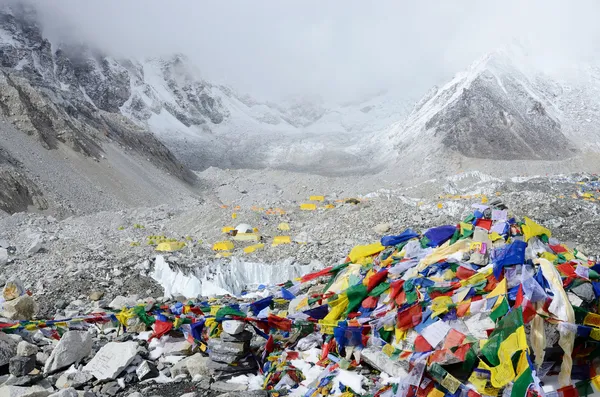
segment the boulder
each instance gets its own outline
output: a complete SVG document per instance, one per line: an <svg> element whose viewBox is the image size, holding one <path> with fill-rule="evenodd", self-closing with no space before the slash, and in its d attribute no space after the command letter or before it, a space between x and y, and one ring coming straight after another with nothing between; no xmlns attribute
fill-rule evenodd
<svg viewBox="0 0 600 397"><path fill-rule="evenodd" d="M7 301L2 304L2 311L1 315L6 318L14 320L31 320L34 316L37 311L37 305L35 301L31 296L27 295L23 295L14 299Z"/></svg>
<svg viewBox="0 0 600 397"><path fill-rule="evenodd" d="M85 372L91 373L98 381L114 379L136 358L138 346L137 342L131 341L126 342L111 342L102 347L89 363L82 369Z"/></svg>
<svg viewBox="0 0 600 397"><path fill-rule="evenodd" d="M372 230L376 233L379 234L383 234L387 232L391 229L391 225L387 223L381 223L375 226L374 226Z"/></svg>
<svg viewBox="0 0 600 397"><path fill-rule="evenodd" d="M222 322L222 330L230 335L236 335L241 333L245 330L246 326L245 322L244 322L237 320L226 320Z"/></svg>
<svg viewBox="0 0 600 397"><path fill-rule="evenodd" d="M210 376L210 370L208 369L208 365L211 360L207 357L202 356L199 352L193 355L185 358L174 365L171 369L171 376L174 377L181 374L189 374L192 378L197 375L206 376Z"/></svg>
<svg viewBox="0 0 600 397"><path fill-rule="evenodd" d="M92 301L99 301L104 295L105 294L101 291L92 291L89 295L89 299Z"/></svg>
<svg viewBox="0 0 600 397"><path fill-rule="evenodd" d="M64 334L46 362L44 366L44 373L49 374L61 369L65 368L89 355L92 348L92 337L90 333L81 331L69 331Z"/></svg>
<svg viewBox="0 0 600 397"><path fill-rule="evenodd" d="M34 235L30 244L26 251L27 255L33 255L39 252L43 247L43 239L41 235L37 234L38 235Z"/></svg>
<svg viewBox="0 0 600 397"><path fill-rule="evenodd" d="M9 364L11 358L16 355L17 351L17 346L19 342L13 338L6 334L0 331L0 366L5 366L3 365Z"/></svg>
<svg viewBox="0 0 600 397"><path fill-rule="evenodd" d="M15 356L10 359L9 364L9 370L10 374L19 377L24 376L28 374L35 369L35 356L21 357L23 356Z"/></svg>
<svg viewBox="0 0 600 397"><path fill-rule="evenodd" d="M42 387L37 385L29 387L17 386L7 386L5 385L0 387L0 397L46 397L50 395L49 391Z"/></svg>
<svg viewBox="0 0 600 397"><path fill-rule="evenodd" d="M22 357L26 357L34 355L35 356L38 352L39 349L36 345L29 343L25 341L20 341L17 346L17 350L16 354Z"/></svg>
<svg viewBox="0 0 600 397"><path fill-rule="evenodd" d="M3 296L6 301L10 301L15 299L24 294L25 290L21 281L17 279L11 279L4 284L3 292Z"/></svg>
<svg viewBox="0 0 600 397"><path fill-rule="evenodd" d="M120 310L124 307L134 306L137 302L137 296L133 295L135 296L128 297L120 296L115 297L108 305L111 309L116 310Z"/></svg>

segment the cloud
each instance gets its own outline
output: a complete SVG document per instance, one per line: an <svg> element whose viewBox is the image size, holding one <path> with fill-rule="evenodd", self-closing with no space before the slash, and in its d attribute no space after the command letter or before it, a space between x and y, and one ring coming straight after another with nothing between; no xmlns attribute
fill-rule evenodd
<svg viewBox="0 0 600 397"><path fill-rule="evenodd" d="M259 1L227 1L101 0L29 0L38 6L46 32L55 40L68 39L89 42L116 56L160 56L182 51L196 63L206 79L231 85L240 91L264 98L277 98L293 95L321 96L327 99L339 101L387 89L413 97L420 95L432 85L442 83L485 53L515 40L526 43L541 64L548 67L596 56L600 47L600 29L595 20L600 13L600 2L592 0L569 1L549 0L447 1L421 0L417 2L394 0L367 2L354 0L304 1L263 0Z"/></svg>

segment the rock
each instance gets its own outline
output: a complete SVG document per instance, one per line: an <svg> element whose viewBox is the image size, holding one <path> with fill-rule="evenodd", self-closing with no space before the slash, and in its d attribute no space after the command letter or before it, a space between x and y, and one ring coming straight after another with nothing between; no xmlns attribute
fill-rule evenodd
<svg viewBox="0 0 600 397"><path fill-rule="evenodd" d="M221 353L242 354L248 351L248 343L244 342L227 342L214 338L208 340L208 344L209 350Z"/></svg>
<svg viewBox="0 0 600 397"><path fill-rule="evenodd" d="M158 376L159 376L159 372L155 365L154 364L147 361L143 361L138 367L136 370L136 374L139 380L141 381L147 379L154 378Z"/></svg>
<svg viewBox="0 0 600 397"><path fill-rule="evenodd" d="M109 304L109 307L114 310L120 310L124 307L133 306L137 303L137 297L138 296L134 295L129 297L119 296L115 297Z"/></svg>
<svg viewBox="0 0 600 397"><path fill-rule="evenodd" d="M137 392L135 392L130 394L126 397L144 397L141 393Z"/></svg>
<svg viewBox="0 0 600 397"><path fill-rule="evenodd" d="M19 377L12 375L8 376L8 377L4 383L5 385L18 386L31 386L37 384L42 386L47 389L48 388L39 383L44 381L42 373L35 375L27 375Z"/></svg>
<svg viewBox="0 0 600 397"><path fill-rule="evenodd" d="M235 383L229 383L222 381L218 381L211 384L210 389L213 390L221 392L237 392L246 391L247 389L247 385L243 384Z"/></svg>
<svg viewBox="0 0 600 397"><path fill-rule="evenodd" d="M39 349L36 345L29 343L25 341L22 341L18 343L17 348L17 355L22 357L26 357L30 356L35 355L37 354Z"/></svg>
<svg viewBox="0 0 600 397"><path fill-rule="evenodd" d="M11 358L16 355L17 350L17 346L19 342L12 338L8 335L3 332L0 332L0 366L5 366L3 365L9 364Z"/></svg>
<svg viewBox="0 0 600 397"><path fill-rule="evenodd" d="M228 333L230 335L235 335L239 334L245 330L246 326L247 325L243 322L238 320L226 320L222 322L222 327L224 332Z"/></svg>
<svg viewBox="0 0 600 397"><path fill-rule="evenodd" d="M379 349L373 348L366 348L361 351L361 357L364 362L370 366L393 377L404 378L408 376L408 371L402 366L400 361L394 361Z"/></svg>
<svg viewBox="0 0 600 397"><path fill-rule="evenodd" d="M36 385L36 386L27 387L19 386L0 386L0 397L46 397L50 395L50 392L44 388Z"/></svg>
<svg viewBox="0 0 600 397"><path fill-rule="evenodd" d="M56 382L55 386L60 389L67 388L79 388L83 386L89 382L93 379L92 375L85 372L77 371L75 372L66 372L61 375Z"/></svg>
<svg viewBox="0 0 600 397"><path fill-rule="evenodd" d="M584 301L584 302L589 303L595 300L595 296L593 288L591 283L587 282L585 282L571 289L571 292L576 295Z"/></svg>
<svg viewBox="0 0 600 397"><path fill-rule="evenodd" d="M2 304L2 311L1 315L6 318L14 320L31 320L37 312L37 305L35 301L31 296L27 295L23 295L14 299L7 301Z"/></svg>
<svg viewBox="0 0 600 397"><path fill-rule="evenodd" d="M3 248L0 248L0 266L3 266L7 264L9 259L7 249Z"/></svg>
<svg viewBox="0 0 600 397"><path fill-rule="evenodd" d="M92 337L90 333L81 331L69 331L64 334L59 342L52 352L49 358L44 365L44 373L49 374L66 367L82 359L90 354L92 347Z"/></svg>
<svg viewBox="0 0 600 397"><path fill-rule="evenodd" d="M38 352L36 355L36 362L41 365L44 366L46 362L49 358L49 354L42 352Z"/></svg>
<svg viewBox="0 0 600 397"><path fill-rule="evenodd" d="M9 372L13 375L19 377L24 376L28 374L35 369L35 356L21 357L23 356L14 356L9 361Z"/></svg>
<svg viewBox="0 0 600 397"><path fill-rule="evenodd" d="M104 292L100 291L92 291L89 295L89 299L92 301L98 301L104 296Z"/></svg>
<svg viewBox="0 0 600 397"><path fill-rule="evenodd" d="M207 367L213 375L218 375L222 374L229 375L236 373L242 373L253 372L257 368L257 364L255 360L251 357L246 357L236 361L235 365L231 365L210 360L208 362Z"/></svg>
<svg viewBox="0 0 600 397"><path fill-rule="evenodd" d="M164 356L173 355L191 355L192 346L187 340L183 339L170 339L164 343L162 350Z"/></svg>
<svg viewBox="0 0 600 397"><path fill-rule="evenodd" d="M391 225L387 223L381 223L375 226L374 226L372 230L376 233L379 234L383 234L387 232L391 229Z"/></svg>
<svg viewBox="0 0 600 397"><path fill-rule="evenodd" d="M33 255L39 252L43 247L43 239L41 235L40 234L36 234L31 236L32 238L31 242L29 246L26 250L26 254L31 255Z"/></svg>
<svg viewBox="0 0 600 397"><path fill-rule="evenodd" d="M118 382L114 381L113 382L109 382L103 385L101 389L101 393L104 394L111 396L115 396L121 389L121 387Z"/></svg>
<svg viewBox="0 0 600 397"><path fill-rule="evenodd" d="M241 358L243 357L243 354L227 353L215 352L217 351L211 351L209 354L210 359L217 362L229 364L233 364Z"/></svg>
<svg viewBox="0 0 600 397"><path fill-rule="evenodd" d="M311 235L304 231L299 233L294 237L293 241L299 244L309 244L314 242L314 240Z"/></svg>
<svg viewBox="0 0 600 397"><path fill-rule="evenodd" d="M79 393L74 389L73 388L69 388L67 389L61 390L57 392L50 395L49 397L79 397Z"/></svg>
<svg viewBox="0 0 600 397"><path fill-rule="evenodd" d="M246 330L236 335L232 335L228 333L224 332L221 333L220 337L222 341L229 342L246 342L252 340L253 335L252 332Z"/></svg>
<svg viewBox="0 0 600 397"><path fill-rule="evenodd" d="M103 346L93 358L82 370L85 372L91 373L98 381L114 379L136 358L138 345L137 342L129 341L131 342L111 342Z"/></svg>
<svg viewBox="0 0 600 397"><path fill-rule="evenodd" d="M209 362L211 361L210 358L202 356L199 352L193 355L185 358L174 365L171 369L171 373L172 377L182 374L189 374L192 378L197 375L210 376L210 371L208 367Z"/></svg>
<svg viewBox="0 0 600 397"><path fill-rule="evenodd" d="M25 293L25 290L21 281L17 279L11 279L7 281L3 289L3 296L6 301L14 300Z"/></svg>

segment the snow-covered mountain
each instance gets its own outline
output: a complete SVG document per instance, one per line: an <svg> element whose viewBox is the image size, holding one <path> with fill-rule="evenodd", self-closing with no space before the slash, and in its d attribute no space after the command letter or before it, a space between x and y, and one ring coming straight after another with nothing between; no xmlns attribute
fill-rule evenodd
<svg viewBox="0 0 600 397"><path fill-rule="evenodd" d="M378 133L372 135L369 141L372 146L383 140L390 143L387 156L395 158L394 167L407 164L413 172L426 174L455 172L469 166L494 168L499 171L506 167L512 171L520 169L525 172L550 166L565 170L583 166L591 151L598 151L600 136L597 100L600 87L598 68L579 64L571 75L562 74L562 80L543 73L527 62L527 57L504 50L499 50L485 56L440 88L434 87L418 102L406 120L392 124ZM388 175L393 174L393 169L388 169Z"/></svg>
<svg viewBox="0 0 600 397"><path fill-rule="evenodd" d="M389 92L378 93L354 102L332 104L313 98L292 98L280 101L261 101L228 87L205 81L199 67L180 54L158 59L116 59L86 44L52 43L45 37L32 8L14 5L0 9L0 116L19 130L37 139L37 144L51 152L65 149L89 159L104 159L112 146L149 161L155 166L188 182L194 176L186 169L200 170L213 166L224 168L276 168L322 174L361 174L381 172L386 178L412 180L469 169L503 173L585 171L600 166L597 153L600 149L600 107L597 100L600 92L600 66L578 64L551 74L543 73L526 56L512 51L497 51L487 55L440 87L434 87L419 101ZM2 183L16 193L0 199L9 210L35 205L42 209L44 201L37 170L14 152L23 142L0 141L0 167L4 173ZM124 176L114 174L106 179L108 185ZM150 180L146 177L130 176L126 185L133 180Z"/></svg>
<svg viewBox="0 0 600 397"><path fill-rule="evenodd" d="M140 203L139 197L146 193L149 198L159 185L153 181L162 171L190 183L196 177L178 161L169 149L148 130L137 125L121 113L120 108L131 96L129 71L121 64L87 47L81 46L53 46L44 36L32 8L18 5L4 6L0 10L0 134L0 186L3 191L0 195L0 209L9 212L26 209L31 206L40 210L60 206L60 213L75 212L80 209L99 210L123 203Z"/></svg>

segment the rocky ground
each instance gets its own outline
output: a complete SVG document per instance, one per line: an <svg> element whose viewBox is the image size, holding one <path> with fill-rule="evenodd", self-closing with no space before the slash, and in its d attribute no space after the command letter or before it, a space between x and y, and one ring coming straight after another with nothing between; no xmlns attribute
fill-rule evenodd
<svg viewBox="0 0 600 397"><path fill-rule="evenodd" d="M18 305L5 304L4 316L18 317L20 313L30 311L39 319L66 318L109 309L119 309L123 304L172 302L183 297L165 297L163 286L153 278L156 254L163 254L171 269L213 280L220 288L232 288L231 279L217 274L228 269L236 277L251 284L281 282L299 275L295 273L341 263L353 246L377 241L383 234L397 234L409 227L421 231L435 225L454 224L481 202L499 200L508 207L510 213L529 217L551 229L556 237L593 256L600 250L600 222L596 176L590 175L516 178L501 180L475 172L427 182L408 188L378 189L365 183L353 186L349 179L330 179L279 172L246 172L209 169L199 176L212 188L204 200L180 201L173 205L106 212L60 220L41 214L20 213L0 218L0 284L10 286L17 279L31 295ZM8 385L30 385L45 377L44 391L10 391L10 395L47 396L64 373L49 374L44 368L58 347L49 335L29 334L6 336L0 332L0 352L12 375L1 378ZM162 375L157 380L138 383L134 376L100 382L88 378L75 388L103 395L128 395L138 391L143 395L179 396L183 394L218 395L234 387L220 384L211 388L207 379L182 372L183 376L172 376L173 358L152 361ZM246 254L243 249L257 242L235 242L231 252L214 252L213 244L231 238L222 233L222 228L244 223L257 228L265 247ZM100 346L113 341L125 342L133 336L100 329L85 342L85 354L62 367L61 371L75 363L87 363ZM176 252L156 253L154 244L158 235L186 242L186 247ZM142 340L132 342L132 361L126 365L137 368L148 353L148 343ZM272 246L274 236L289 235L291 244ZM33 364L19 348L38 352ZM301 203L316 203L316 210L300 210ZM325 202L309 201L310 195L325 195ZM282 222L288 224L291 230L280 230ZM40 374L31 376L33 366Z"/></svg>

